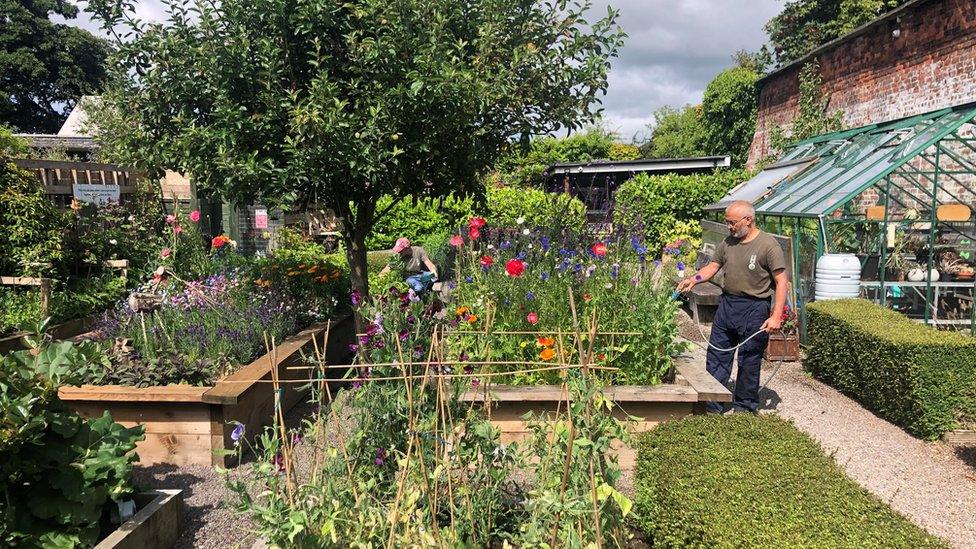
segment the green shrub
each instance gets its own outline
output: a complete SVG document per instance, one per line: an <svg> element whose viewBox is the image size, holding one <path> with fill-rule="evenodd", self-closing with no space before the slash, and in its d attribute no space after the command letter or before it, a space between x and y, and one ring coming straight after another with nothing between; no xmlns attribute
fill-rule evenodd
<svg viewBox="0 0 976 549"><path fill-rule="evenodd" d="M732 166L739 167L745 164L755 131L758 100L758 91L756 83L759 75L751 69L736 67L720 72L708 85L704 94L701 110L701 124L704 149L714 154L730 155Z"/></svg>
<svg viewBox="0 0 976 549"><path fill-rule="evenodd" d="M639 174L621 185L616 194L616 205L612 220L616 226L624 227L643 235L647 246L653 253L677 237L694 240L701 237L701 229L696 223L704 217L704 207L719 200L732 187L750 177L750 172L743 170L721 170L712 174L651 176ZM677 235L674 228L680 224L687 230Z"/></svg>
<svg viewBox="0 0 976 549"><path fill-rule="evenodd" d="M808 306L809 357L804 364L814 375L857 400L880 416L919 437L933 439L963 424L972 425L976 418L976 339L952 332L941 331L919 324L896 312L864 300L839 300L814 303Z"/></svg>
<svg viewBox="0 0 976 549"><path fill-rule="evenodd" d="M0 357L0 502L0 545L23 547L91 547L104 533L101 526L106 523L110 502L124 500L131 491L129 480L135 456L132 452L137 441L143 439L143 427L125 428L112 420L108 413L97 419L84 419L67 409L57 397L59 385L77 383L84 372L101 363L103 355L95 343L58 342L30 351L21 351Z"/></svg>
<svg viewBox="0 0 976 549"><path fill-rule="evenodd" d="M551 193L535 189L508 187L488 189L486 210L483 214L489 226L509 228L516 226L519 218L523 218L525 226L555 229L565 228L578 231L585 225L585 205L578 199L562 193Z"/></svg>
<svg viewBox="0 0 976 549"><path fill-rule="evenodd" d="M377 221L366 241L367 248L371 250L390 249L398 238L405 237L423 245L427 235L454 229L464 224L471 213L471 200L448 197L442 201L429 199L412 202L408 200L401 201ZM383 197L377 204L377 211L381 212L388 208L392 201L391 197Z"/></svg>
<svg viewBox="0 0 976 549"><path fill-rule="evenodd" d="M697 416L662 424L640 438L635 479L637 522L653 546L729 548L750 547L945 547L949 546L918 528L846 476L840 467L822 451L817 443L777 416L755 416L743 414L731 417Z"/></svg>
<svg viewBox="0 0 976 549"><path fill-rule="evenodd" d="M0 275L13 276L49 275L51 270L31 264L53 265L60 261L64 252L65 229L68 225L66 215L44 196L42 187L29 171L23 170L10 163L0 161L0 244Z"/></svg>

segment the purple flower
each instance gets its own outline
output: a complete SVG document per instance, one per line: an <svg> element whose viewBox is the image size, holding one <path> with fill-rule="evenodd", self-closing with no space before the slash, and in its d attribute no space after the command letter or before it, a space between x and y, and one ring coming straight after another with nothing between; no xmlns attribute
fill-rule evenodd
<svg viewBox="0 0 976 549"><path fill-rule="evenodd" d="M231 439L234 443L236 447L245 433L245 425L238 423L235 427L231 434Z"/></svg>
<svg viewBox="0 0 976 549"><path fill-rule="evenodd" d="M550 276L549 273L544 271L540 274L540 278L543 282L544 281L548 280L549 276Z"/></svg>
<svg viewBox="0 0 976 549"><path fill-rule="evenodd" d="M302 443L303 442L303 438L300 433L296 432L292 434L292 445L298 445Z"/></svg>
<svg viewBox="0 0 976 549"><path fill-rule="evenodd" d="M456 284L453 280L448 282L448 287L453 290L454 289L458 286Z"/></svg>
<svg viewBox="0 0 976 549"><path fill-rule="evenodd" d="M465 374L469 375L473 373L473 367L470 365L466 365L463 370ZM466 360L466 359L467 358L463 359Z"/></svg>
<svg viewBox="0 0 976 549"><path fill-rule="evenodd" d="M480 383L479 379L475 378L471 380L471 383L472 387L476 388L478 387Z"/></svg>
<svg viewBox="0 0 976 549"><path fill-rule="evenodd" d="M531 301L535 299L535 296L533 292L532 291L528 291L526 294L526 300Z"/></svg>
<svg viewBox="0 0 976 549"><path fill-rule="evenodd" d="M364 346L365 346L369 345L370 341L370 336L368 335L359 335L358 337L359 345Z"/></svg>
<svg viewBox="0 0 976 549"><path fill-rule="evenodd" d="M352 387L355 389L358 389L362 387L363 383L361 380L356 380L352 383Z"/></svg>
<svg viewBox="0 0 976 549"><path fill-rule="evenodd" d="M403 329L398 333L398 337L401 342L406 342L409 338L410 333L407 329Z"/></svg>
<svg viewBox="0 0 976 549"><path fill-rule="evenodd" d="M275 467L278 474L285 472L285 464L283 456L281 452L278 452L273 459L272 463Z"/></svg>
<svg viewBox="0 0 976 549"><path fill-rule="evenodd" d="M362 299L361 293L357 290L353 290L350 296L352 305L357 306L361 303Z"/></svg>
<svg viewBox="0 0 976 549"><path fill-rule="evenodd" d="M472 283L473 281L473 277L469 276L466 276L465 278L465 282L468 283Z"/></svg>
<svg viewBox="0 0 976 549"><path fill-rule="evenodd" d="M356 353L360 346L354 343L353 344L349 344L348 348L350 353Z"/></svg>
<svg viewBox="0 0 976 549"><path fill-rule="evenodd" d="M399 289L394 286L390 286L388 290L389 294L394 297L399 297L400 293Z"/></svg>
<svg viewBox="0 0 976 549"><path fill-rule="evenodd" d="M409 289L407 294L409 301L414 302L419 302L420 298L412 288L410 289Z"/></svg>
<svg viewBox="0 0 976 549"><path fill-rule="evenodd" d="M384 464L386 456L386 449L382 447L378 447L376 451L376 456L374 459L374 463L376 466L380 466Z"/></svg>
<svg viewBox="0 0 976 549"><path fill-rule="evenodd" d="M511 242L507 240L504 240L498 247L502 250L506 250L510 248L511 246Z"/></svg>
<svg viewBox="0 0 976 549"><path fill-rule="evenodd" d="M408 313L406 316L406 321L407 323L412 325L416 321L415 317L412 313Z"/></svg>
<svg viewBox="0 0 976 549"><path fill-rule="evenodd" d="M462 351L459 356L459 360L463 362L469 360L469 358L468 354L464 351Z"/></svg>
<svg viewBox="0 0 976 549"><path fill-rule="evenodd" d="M385 342L381 339L377 339L374 344L374 348L379 349L381 349L385 347Z"/></svg>
<svg viewBox="0 0 976 549"><path fill-rule="evenodd" d="M517 254L517 258L521 260L524 260L527 256L526 252L525 251L521 251Z"/></svg>
<svg viewBox="0 0 976 549"><path fill-rule="evenodd" d="M654 262L655 267L660 267L661 265L661 260L654 260L653 264Z"/></svg>
<svg viewBox="0 0 976 549"><path fill-rule="evenodd" d="M677 264L677 270L681 271L685 270L685 265L684 263L679 261Z"/></svg>
<svg viewBox="0 0 976 549"><path fill-rule="evenodd" d="M543 236L540 240L542 249L544 252L548 252L550 248L550 238L547 236Z"/></svg>

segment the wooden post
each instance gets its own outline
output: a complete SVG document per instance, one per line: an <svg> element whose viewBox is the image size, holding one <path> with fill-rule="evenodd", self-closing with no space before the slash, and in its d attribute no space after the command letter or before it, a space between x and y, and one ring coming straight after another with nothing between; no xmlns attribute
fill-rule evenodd
<svg viewBox="0 0 976 549"><path fill-rule="evenodd" d="M43 278L40 281L41 310L43 318L48 316L49 308L51 284L51 279Z"/></svg>

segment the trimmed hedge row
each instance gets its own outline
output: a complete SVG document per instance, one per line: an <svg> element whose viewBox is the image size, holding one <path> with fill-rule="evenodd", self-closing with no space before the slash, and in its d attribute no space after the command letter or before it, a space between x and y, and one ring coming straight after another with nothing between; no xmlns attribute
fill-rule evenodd
<svg viewBox="0 0 976 549"><path fill-rule="evenodd" d="M836 463L822 451L818 444L780 417L743 415L727 416L696 416L662 424L640 438L635 482L637 522L652 546L725 548L758 547L949 547L946 543L920 529L847 477Z"/></svg>
<svg viewBox="0 0 976 549"><path fill-rule="evenodd" d="M935 439L950 430L976 422L976 339L954 332L942 331L917 323L898 313L868 301L855 299L819 302L808 305L809 354L804 366L815 376L855 399L882 417L921 438Z"/></svg>

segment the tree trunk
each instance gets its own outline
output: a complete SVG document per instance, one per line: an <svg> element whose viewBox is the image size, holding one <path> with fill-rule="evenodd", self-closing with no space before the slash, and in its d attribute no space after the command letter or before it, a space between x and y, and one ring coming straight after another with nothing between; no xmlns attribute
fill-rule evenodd
<svg viewBox="0 0 976 549"><path fill-rule="evenodd" d="M335 206L334 210L342 220L343 235L346 246L346 255L350 270L350 279L352 290L359 292L364 299L369 297L366 238L373 226L375 210L375 203L357 205L356 211L354 215L348 202L341 202ZM356 314L357 324L362 328L362 319Z"/></svg>

